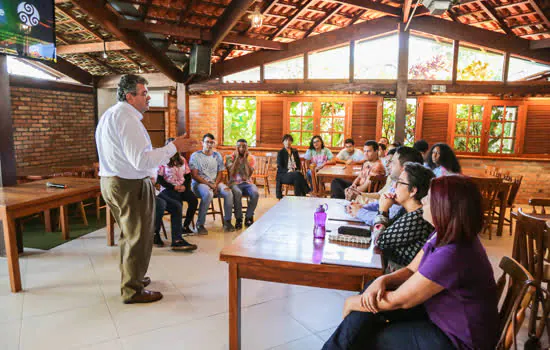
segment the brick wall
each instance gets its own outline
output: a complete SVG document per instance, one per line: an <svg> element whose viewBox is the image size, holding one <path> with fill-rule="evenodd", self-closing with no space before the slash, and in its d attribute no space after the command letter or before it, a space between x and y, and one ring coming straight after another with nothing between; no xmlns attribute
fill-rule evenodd
<svg viewBox="0 0 550 350"><path fill-rule="evenodd" d="M72 163L91 163L97 160L94 134L95 130L94 111L94 99L91 93L57 91L35 88L11 86L11 95L12 113L14 132L14 141L17 169L38 167Z"/></svg>
<svg viewBox="0 0 550 350"><path fill-rule="evenodd" d="M475 159L461 158L460 162L463 169L475 168L484 170L486 166L493 166L498 168L502 171L509 171L511 176L524 175L522 182L516 201L518 203L523 204L527 203L530 198L538 197L539 198L550 198L550 162L538 161L499 160L483 159Z"/></svg>
<svg viewBox="0 0 550 350"><path fill-rule="evenodd" d="M212 133L218 140L220 137L218 130L218 96L213 96L193 95L189 97L189 110L190 132L190 137L192 138L201 139L205 133Z"/></svg>

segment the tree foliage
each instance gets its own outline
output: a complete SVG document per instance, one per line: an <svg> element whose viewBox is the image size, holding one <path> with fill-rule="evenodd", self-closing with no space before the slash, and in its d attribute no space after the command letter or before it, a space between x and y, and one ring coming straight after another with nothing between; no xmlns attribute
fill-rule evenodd
<svg viewBox="0 0 550 350"><path fill-rule="evenodd" d="M452 62L443 54L437 54L426 61L413 65L409 70L409 78L411 79L432 80L436 80L441 78L442 73L450 74L452 69Z"/></svg>
<svg viewBox="0 0 550 350"><path fill-rule="evenodd" d="M253 97L226 97L224 100L224 144L229 145L235 145L238 139L245 138L250 146L256 146L256 99Z"/></svg>

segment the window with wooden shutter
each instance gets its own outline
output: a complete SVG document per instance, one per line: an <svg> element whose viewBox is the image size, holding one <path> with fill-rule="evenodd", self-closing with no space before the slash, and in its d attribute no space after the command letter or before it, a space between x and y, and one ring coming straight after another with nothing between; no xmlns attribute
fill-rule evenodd
<svg viewBox="0 0 550 350"><path fill-rule="evenodd" d="M428 142L429 146L440 142L447 143L449 110L449 103L438 103L426 102L423 104L422 115L422 131L421 138Z"/></svg>
<svg viewBox="0 0 550 350"><path fill-rule="evenodd" d="M360 146L369 140L376 140L378 109L379 100L354 100L352 107L351 138L354 139L356 145Z"/></svg>
<svg viewBox="0 0 550 350"><path fill-rule="evenodd" d="M523 153L528 154L550 154L550 104L542 104L538 105L532 104L527 105L527 116L526 121Z"/></svg>
<svg viewBox="0 0 550 350"><path fill-rule="evenodd" d="M258 146L281 146L283 131L284 107L285 104L283 98L279 99L259 99L258 103L259 107L259 125Z"/></svg>

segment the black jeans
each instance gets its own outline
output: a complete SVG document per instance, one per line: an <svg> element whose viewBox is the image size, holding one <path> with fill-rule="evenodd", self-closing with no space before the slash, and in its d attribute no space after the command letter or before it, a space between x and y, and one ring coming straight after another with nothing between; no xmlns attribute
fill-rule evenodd
<svg viewBox="0 0 550 350"><path fill-rule="evenodd" d="M282 196L282 184L289 184L294 186L294 192L296 196L306 196L309 190L309 188L305 179L301 172L296 171L292 172L288 172L284 174L277 174L276 181L276 197L281 200Z"/></svg>
<svg viewBox="0 0 550 350"><path fill-rule="evenodd" d="M331 198L334 198L345 199L345 189L350 186L351 186L353 182L338 178L335 179L331 181Z"/></svg>
<svg viewBox="0 0 550 350"><path fill-rule="evenodd" d="M386 349L391 350L408 349L428 349L432 350L455 349L454 345L446 335L435 325L431 322L422 304L410 309L402 310L387 311L376 314L368 312L351 312L341 323L324 345L322 350Z"/></svg>
<svg viewBox="0 0 550 350"><path fill-rule="evenodd" d="M182 224L183 208L182 201L188 202L188 207L186 212L185 221L183 222L183 226L188 226L193 220L198 204L198 200L192 192L188 189L183 192L179 192L166 189L157 196L166 202L166 210L171 214L171 222L172 242L181 239L182 229ZM155 220L155 230L157 230L157 224ZM158 226L160 230L160 220Z"/></svg>
<svg viewBox="0 0 550 350"><path fill-rule="evenodd" d="M162 218L167 206L166 201L158 196L156 196L155 199L155 210L154 227L154 231L156 234L160 233Z"/></svg>

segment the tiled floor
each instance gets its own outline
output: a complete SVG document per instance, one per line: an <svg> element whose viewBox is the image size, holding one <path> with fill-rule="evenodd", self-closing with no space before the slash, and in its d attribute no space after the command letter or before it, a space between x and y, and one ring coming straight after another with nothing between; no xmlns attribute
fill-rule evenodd
<svg viewBox="0 0 550 350"><path fill-rule="evenodd" d="M104 229L95 232L48 251L34 251L29 249L21 259L21 267L24 291L15 295L10 292L5 259L0 259L0 349L10 350L63 349L111 350L118 349L228 349L227 265L218 260L218 254L237 234L225 234L219 231L219 221L212 222L210 218L207 225L210 235L189 238L200 247L195 253L172 252L169 248L154 248L148 275L153 279L150 289L163 291L163 301L147 305L123 305L119 299L118 247L107 247ZM340 321L342 308L347 292L246 280L242 283L243 322L243 349L259 350L263 349L294 350L319 349ZM511 255L511 239L507 233L503 236L483 241L495 267L503 255ZM257 218L277 201L261 197Z"/></svg>

